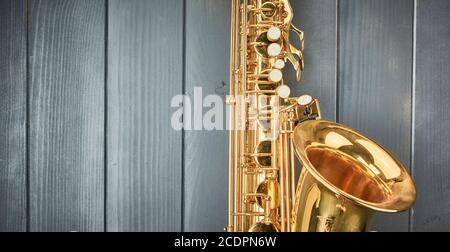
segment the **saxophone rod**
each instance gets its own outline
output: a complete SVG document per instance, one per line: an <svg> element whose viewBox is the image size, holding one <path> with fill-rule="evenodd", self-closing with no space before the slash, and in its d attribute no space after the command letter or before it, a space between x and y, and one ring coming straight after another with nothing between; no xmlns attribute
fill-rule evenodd
<svg viewBox="0 0 450 252"><path fill-rule="evenodd" d="M280 191L281 199L280 210L281 214L280 218L281 226L281 231L284 232L286 231L286 207L287 209L285 198L284 196L286 192L285 191L285 181L286 177L285 168L285 164L284 160L280 160L279 164L280 182ZM284 146L283 141L284 140L282 135L279 136L277 140L276 135L274 132L273 136L274 140L274 146L278 140L280 144L280 155L282 158L284 154L283 151ZM276 154L277 150L277 146L275 146L274 150L271 151L275 154ZM281 118L277 117L277 120L273 120L276 122ZM273 128L275 132L276 127L276 126L273 127ZM279 99L278 95L275 99ZM274 158L274 162L278 159ZM276 163L274 167L278 167L276 165Z"/></svg>
<svg viewBox="0 0 450 252"><path fill-rule="evenodd" d="M240 45L241 57L240 64L242 74L242 78L239 87L238 92L243 92L244 95L247 90L247 72L245 68L247 67L247 56L248 52L247 43L247 11L246 6L248 6L248 0L243 0L243 9L239 5L240 1L237 1L238 5L236 8L237 12L241 14L240 26L241 32L240 31L241 37ZM243 184L247 182L243 180L243 173L241 168L243 164L243 160L238 157L238 179L239 179L237 200L239 204L239 211L242 211L245 206L243 205L242 194L246 185ZM245 153L246 143L246 135L243 131L239 131L239 153ZM246 218L239 218L239 231L245 231L242 229L246 228L247 220ZM239 114L240 118L246 118L246 111L239 111L245 115Z"/></svg>
<svg viewBox="0 0 450 252"><path fill-rule="evenodd" d="M290 177L291 175L289 171L290 171L290 167L289 165L290 163L288 159L286 159L282 161L286 163L284 167L285 171L285 181L283 181L284 187L285 185L285 190L286 194L282 196L286 197L286 230L284 230L290 232L290 225L291 197L290 199L291 194L289 188L290 190ZM283 147L282 147L286 153L283 153L285 157L286 155L288 153L288 134L284 133L285 134L282 134L283 143Z"/></svg>
<svg viewBox="0 0 450 252"><path fill-rule="evenodd" d="M228 185L229 183L228 192L229 197L228 200L228 226L226 231L234 231L234 202L233 203L234 197L234 162L235 164L234 153L235 151L233 142L235 133L234 126L235 119L234 118L235 106L234 102L229 104L230 114L230 128L228 136L229 145L228 146L229 159L228 168ZM236 48L234 35L236 26L235 24L236 20L235 15L235 0L232 1L231 16L231 31L230 66L230 95L234 95L235 91L235 76L234 72L235 66L235 53Z"/></svg>
<svg viewBox="0 0 450 252"><path fill-rule="evenodd" d="M293 210L295 204L294 199L295 201L296 185L295 181L296 177L295 169L296 165L296 162L294 150L294 145L292 139L294 124L291 120L289 123L289 131L285 133L287 133L289 141L289 145L290 149L289 150L291 161L291 175L290 173L291 179L291 199L292 201L291 204Z"/></svg>

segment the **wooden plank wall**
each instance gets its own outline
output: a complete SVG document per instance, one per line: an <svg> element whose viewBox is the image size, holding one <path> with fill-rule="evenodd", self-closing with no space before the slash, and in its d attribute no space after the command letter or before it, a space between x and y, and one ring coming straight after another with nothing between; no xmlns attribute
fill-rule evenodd
<svg viewBox="0 0 450 252"><path fill-rule="evenodd" d="M449 195L450 187L450 133L449 129L450 123L450 19L450 0L439 0L431 1L418 0L416 18L416 60L415 75L414 138L414 152L413 172L419 192L419 196L412 217L412 223L413 231L450 231L450 199Z"/></svg>
<svg viewBox="0 0 450 252"><path fill-rule="evenodd" d="M216 131L209 131L204 130L200 131L185 131L184 151L185 155L184 164L184 189L185 193L184 204L184 231L216 230L221 232L226 225L227 215L226 200L228 196L228 160L228 134L226 130ZM229 58L230 15L229 11L231 7L231 1L190 0L186 2L186 62L185 66L186 80L186 94L193 98L195 87L202 87L204 97L213 94L218 94L224 100L229 88L229 72L228 68Z"/></svg>
<svg viewBox="0 0 450 252"><path fill-rule="evenodd" d="M25 1L10 0L12 1L0 1L0 27L1 31L0 40L0 231L26 231L27 225L26 160L26 115L27 111L26 88L27 77L26 70L26 15L24 10L26 5Z"/></svg>
<svg viewBox="0 0 450 252"><path fill-rule="evenodd" d="M226 224L227 198L227 131L175 131L171 129L171 100L175 95L186 94L192 98L195 87L203 87L203 97L217 93L224 99L228 89L229 0L32 0L0 0L0 231L221 231ZM412 211L397 215L378 215L373 229L379 231L448 231L450 220L448 195L450 191L450 136L447 129L450 124L450 27L450 5L448 0L293 0L295 23L306 32L306 67L302 84L295 83L292 70L285 74L294 94L308 93L320 99L325 118L342 122L368 135L387 147L412 171L418 187L418 202Z"/></svg>
<svg viewBox="0 0 450 252"><path fill-rule="evenodd" d="M339 41L339 77L338 82L339 90L338 120L370 137L389 149L406 167L410 167L411 153L411 100L412 78L413 24L414 2L410 0L349 0L340 2ZM409 213L393 215L379 215L375 222L374 230L406 231L409 229Z"/></svg>
<svg viewBox="0 0 450 252"><path fill-rule="evenodd" d="M29 195L30 207L29 211L30 231L104 231L104 130L105 108L104 104L105 68L105 2L101 0L73 0L69 1L35 0L29 2L29 38L28 42L29 54L29 147Z"/></svg>
<svg viewBox="0 0 450 252"><path fill-rule="evenodd" d="M320 99L323 117L329 120L335 120L337 113L337 66L338 12L338 6L337 1L323 0L304 0L300 1L291 1L295 13L293 22L302 29L305 33L306 38L304 55L305 59L305 70L300 84L295 79L295 74L292 69L285 74L287 81L292 89L293 95L309 94ZM299 45L295 39L292 43Z"/></svg>
<svg viewBox="0 0 450 252"><path fill-rule="evenodd" d="M183 2L176 0L157 0L153 1L141 0L132 1L110 0L108 11L108 64L107 105L108 109L107 134L108 161L107 172L107 231L180 231L182 212L182 134L172 130L170 104L172 97L182 93L183 43Z"/></svg>

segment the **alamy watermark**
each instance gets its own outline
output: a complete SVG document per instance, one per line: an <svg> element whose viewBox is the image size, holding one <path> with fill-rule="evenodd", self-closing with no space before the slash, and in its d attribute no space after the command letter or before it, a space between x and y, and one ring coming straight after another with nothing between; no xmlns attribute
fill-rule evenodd
<svg viewBox="0 0 450 252"><path fill-rule="evenodd" d="M192 95L178 95L172 98L171 105L173 112L171 119L172 128L177 131L185 130L187 131L194 130L199 131L204 130L208 131L221 130L235 130L254 129L257 123L261 128L271 128L270 125L274 123L272 115L277 112L278 107L271 96L260 95L257 99L256 96L227 96L224 100L223 96L215 94L208 95L204 97L202 87L194 87ZM231 115L230 111L233 107L235 112ZM231 106L227 105L226 98L228 102ZM234 116L232 119L230 116Z"/></svg>

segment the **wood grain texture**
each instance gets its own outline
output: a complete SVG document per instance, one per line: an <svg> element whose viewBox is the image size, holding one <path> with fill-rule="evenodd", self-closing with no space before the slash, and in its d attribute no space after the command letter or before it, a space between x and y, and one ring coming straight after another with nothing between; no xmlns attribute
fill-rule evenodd
<svg viewBox="0 0 450 252"><path fill-rule="evenodd" d="M25 1L9 0L2 0L0 3L0 27L1 31L0 42L0 231L16 232L17 231L26 231L26 219L27 211L26 204L27 200L26 185L26 70L26 28Z"/></svg>
<svg viewBox="0 0 450 252"><path fill-rule="evenodd" d="M413 231L450 231L450 200L449 196L450 188L450 133L449 129L450 123L450 16L450 0L437 0L431 1L417 0L416 53L416 78L415 93L414 168L413 172L418 192L418 199L413 212Z"/></svg>
<svg viewBox="0 0 450 252"><path fill-rule="evenodd" d="M410 167L411 149L411 126L412 102L411 93L412 88L413 0L341 0L340 5L339 78L339 120L377 141L391 151L406 167ZM409 231L409 217L408 213L392 215L377 215L373 230L382 231Z"/></svg>
<svg viewBox="0 0 450 252"><path fill-rule="evenodd" d="M73 0L69 1L33 0L30 4L29 12L30 18L29 36L30 68L30 147L30 231L102 231L104 218L104 102L105 2L101 0Z"/></svg>
<svg viewBox="0 0 450 252"><path fill-rule="evenodd" d="M170 108L172 96L182 94L183 58L183 1L173 0L156 0L152 1L140 0L133 1L111 0L109 4L108 49L108 133L107 141L108 155L107 196L107 231L181 231L182 209L182 133L173 130L171 126L172 112Z"/></svg>
<svg viewBox="0 0 450 252"><path fill-rule="evenodd" d="M328 0L307 0L295 1L290 1L294 10L294 18L293 23L305 32L305 49L304 53L305 61L305 70L300 84L295 79L295 74L291 67L286 73L285 77L292 89L292 94L298 96L305 94L309 94L319 99L321 103L321 109L324 117L328 120L336 120L337 71L337 2ZM300 46L299 41L291 34L293 44Z"/></svg>
<svg viewBox="0 0 450 252"><path fill-rule="evenodd" d="M186 131L185 138L185 212L184 231L215 231L220 232L227 225L228 197L228 134L227 130L215 131L204 131ZM227 0L214 1L208 0L188 0L186 8L186 92L192 99L195 87L202 87L204 97L212 94L221 96L223 100L229 92L229 66L230 22L230 15L231 1Z"/></svg>

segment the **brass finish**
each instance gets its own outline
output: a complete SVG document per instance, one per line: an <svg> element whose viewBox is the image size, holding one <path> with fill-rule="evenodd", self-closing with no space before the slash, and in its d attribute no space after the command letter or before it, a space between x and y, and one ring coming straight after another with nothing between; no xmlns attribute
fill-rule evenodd
<svg viewBox="0 0 450 252"><path fill-rule="evenodd" d="M282 106L296 104L294 100L286 98L290 92L288 87L284 85L282 70L285 62L290 61L300 77L304 58L299 57L301 51L289 43L289 34L292 29L295 33L300 32L292 28L291 21L293 16L289 1L285 0L232 0L231 37L230 78L230 95L229 99L230 115L229 155L229 224L225 230L230 231L286 231L290 223L291 196L287 198L282 197L287 191L290 195L294 195L292 181L293 171L281 154L283 148L291 145L288 135L282 138L286 141L280 141L279 122L281 114L292 114L290 110L295 110L296 105L283 113L276 110Z"/></svg>
<svg viewBox="0 0 450 252"><path fill-rule="evenodd" d="M301 123L294 131L293 140L296 152L304 167L299 181L292 221L293 225L293 231L352 231L367 231L374 211L393 213L408 210L415 201L416 193L414 184L403 165L390 154L385 149L368 138L345 126L330 122L318 120Z"/></svg>
<svg viewBox="0 0 450 252"><path fill-rule="evenodd" d="M415 201L415 186L403 166L390 154L374 142L353 130L338 124L322 121L319 101L306 94L297 98L289 98L290 90L284 82L283 71L287 62L291 63L299 81L304 69L304 32L292 25L293 13L289 0L232 0L231 20L230 95L227 99L230 110L229 153L229 206L227 231L232 232L351 231L367 231L374 211L395 212L409 209ZM297 47L290 43L291 32L299 38L301 44ZM304 167L301 172L299 183L295 181L300 171L296 155Z"/></svg>
<svg viewBox="0 0 450 252"><path fill-rule="evenodd" d="M269 202L270 210L274 210L280 207L280 192L279 183L274 179L267 179L258 186L256 192L259 194L267 195L269 196L271 200ZM257 202L260 207L264 209L266 208L267 203L265 198L259 197L258 199L257 197Z"/></svg>
<svg viewBox="0 0 450 252"><path fill-rule="evenodd" d="M254 225L250 228L249 232L268 232L272 233L281 231L280 230L280 228L277 224L270 221L262 221L264 222L259 222Z"/></svg>

